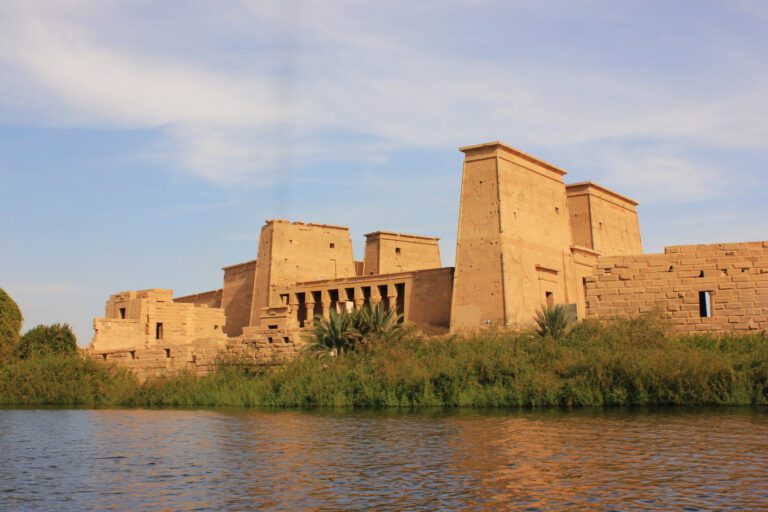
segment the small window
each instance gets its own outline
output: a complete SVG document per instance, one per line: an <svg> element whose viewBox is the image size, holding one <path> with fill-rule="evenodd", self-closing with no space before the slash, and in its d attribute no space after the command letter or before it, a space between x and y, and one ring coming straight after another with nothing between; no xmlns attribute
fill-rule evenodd
<svg viewBox="0 0 768 512"><path fill-rule="evenodd" d="M102 354L103 360L107 360L108 356L108 354L104 353L106 354Z"/></svg>
<svg viewBox="0 0 768 512"><path fill-rule="evenodd" d="M546 291L545 294L546 301L546 305L548 309L553 309L554 307L554 296L553 292L549 291Z"/></svg>
<svg viewBox="0 0 768 512"><path fill-rule="evenodd" d="M218 330L219 329L219 325L214 325L214 330Z"/></svg>
<svg viewBox="0 0 768 512"><path fill-rule="evenodd" d="M125 319L126 317L126 308L119 308L119 314L121 319Z"/></svg>
<svg viewBox="0 0 768 512"><path fill-rule="evenodd" d="M272 344L273 343L273 339L272 337L268 337L267 340L269 344Z"/></svg>
<svg viewBox="0 0 768 512"><path fill-rule="evenodd" d="M131 350L133 351L129 351L132 361L136 359L136 354L135 350Z"/></svg>
<svg viewBox="0 0 768 512"><path fill-rule="evenodd" d="M197 362L197 357L196 355L192 355L192 361L190 361L194 364L198 363Z"/></svg>
<svg viewBox="0 0 768 512"><path fill-rule="evenodd" d="M396 247L395 250L396 255L400 255L401 253L401 249L400 247Z"/></svg>
<svg viewBox="0 0 768 512"><path fill-rule="evenodd" d="M158 340L162 340L163 338L163 323L158 322L157 324L156 322L156 339Z"/></svg>
<svg viewBox="0 0 768 512"><path fill-rule="evenodd" d="M699 291L699 310L701 318L710 318L713 316L712 299L712 291Z"/></svg>
<svg viewBox="0 0 768 512"><path fill-rule="evenodd" d="M276 330L278 329L278 325L268 325L268 329L271 330Z"/></svg>
<svg viewBox="0 0 768 512"><path fill-rule="evenodd" d="M285 336L287 337L283 337L283 342L287 344L291 342L290 341L289 337Z"/></svg>
<svg viewBox="0 0 768 512"><path fill-rule="evenodd" d="M166 348L165 351L166 358L170 358L171 356L171 350L170 348Z"/></svg>
<svg viewBox="0 0 768 512"><path fill-rule="evenodd" d="M330 243L330 246L328 246L332 249L336 248L335 247L335 243Z"/></svg>

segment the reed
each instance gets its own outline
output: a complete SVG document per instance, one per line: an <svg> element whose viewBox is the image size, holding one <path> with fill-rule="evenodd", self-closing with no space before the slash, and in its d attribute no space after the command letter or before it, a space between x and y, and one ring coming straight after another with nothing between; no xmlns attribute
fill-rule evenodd
<svg viewBox="0 0 768 512"><path fill-rule="evenodd" d="M139 406L261 406L306 407L322 406L399 407L465 406L480 407L558 407L664 405L768 405L768 339L765 334L717 336L672 336L662 321L648 316L606 323L582 322L558 339L519 332L485 332L466 337L449 336L427 337L411 333L391 339L382 338L332 358L303 357L276 369L224 366L214 375L199 377L185 374L150 380L140 385L122 371L75 359L22 361L0 368L0 402L9 403L105 404Z"/></svg>

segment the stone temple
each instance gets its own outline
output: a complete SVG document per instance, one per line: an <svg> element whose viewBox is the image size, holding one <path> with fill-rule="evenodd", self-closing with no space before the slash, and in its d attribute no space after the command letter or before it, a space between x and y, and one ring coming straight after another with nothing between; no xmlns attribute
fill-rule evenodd
<svg viewBox="0 0 768 512"><path fill-rule="evenodd" d="M402 314L405 321L428 333L458 332L499 327L522 328L530 325L538 308L566 303L580 319L632 315L659 310L671 319L674 328L682 332L762 331L768 327L768 242L731 243L666 247L664 254L643 254L636 201L592 182L565 184L566 171L499 141L461 148L464 158L455 267L442 267L437 237L379 231L367 234L363 261L355 261L348 227L269 219L261 229L256 259L225 267L221 289L173 299L172 290L154 289L116 293L107 300L105 316L94 320L95 335L87 351L91 356L133 368L143 377L183 369L204 373L212 370L219 355L239 355L265 362L279 362L296 356L315 317L328 317L331 310L343 311L379 303Z"/></svg>

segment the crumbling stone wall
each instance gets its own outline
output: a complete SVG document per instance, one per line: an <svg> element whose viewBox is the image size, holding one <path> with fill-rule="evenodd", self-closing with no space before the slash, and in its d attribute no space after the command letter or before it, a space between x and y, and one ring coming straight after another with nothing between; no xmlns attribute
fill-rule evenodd
<svg viewBox="0 0 768 512"><path fill-rule="evenodd" d="M595 274L586 278L587 314L591 319L645 313L658 309L670 317L676 329L682 332L703 332L756 331L768 329L768 242L675 246L665 248L665 253L634 256L604 256L599 258Z"/></svg>

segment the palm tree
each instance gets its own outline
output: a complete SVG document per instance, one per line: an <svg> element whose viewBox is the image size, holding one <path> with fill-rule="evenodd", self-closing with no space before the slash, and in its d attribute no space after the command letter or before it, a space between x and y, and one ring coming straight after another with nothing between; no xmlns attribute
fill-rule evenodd
<svg viewBox="0 0 768 512"><path fill-rule="evenodd" d="M367 305L358 311L354 313L354 324L357 331L363 338L378 337L383 337L387 338L397 336L402 333L402 314L397 314L394 310L386 308L383 304L379 303L372 306Z"/></svg>
<svg viewBox="0 0 768 512"><path fill-rule="evenodd" d="M537 331L539 335L543 337L550 336L556 339L560 338L569 328L574 320L572 315L564 304L558 304L551 307L544 307L536 312L535 320L538 327Z"/></svg>
<svg viewBox="0 0 768 512"><path fill-rule="evenodd" d="M334 310L331 310L329 319L315 317L314 324L311 334L313 340L308 346L308 350L315 352L322 352L334 356L348 350L353 350L360 339L360 335L355 328L353 315L345 313L338 313Z"/></svg>

